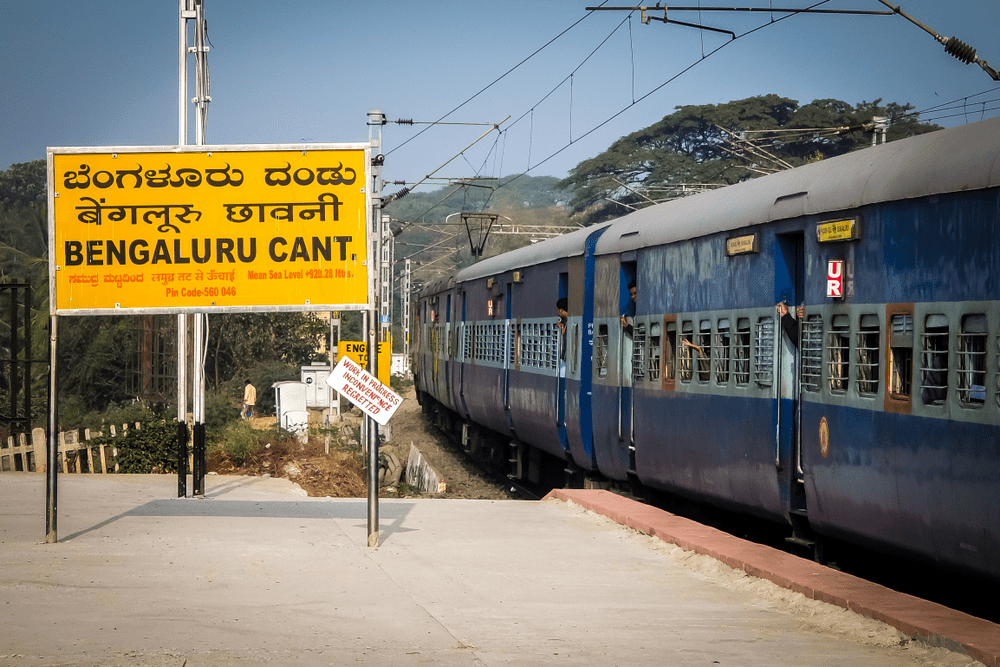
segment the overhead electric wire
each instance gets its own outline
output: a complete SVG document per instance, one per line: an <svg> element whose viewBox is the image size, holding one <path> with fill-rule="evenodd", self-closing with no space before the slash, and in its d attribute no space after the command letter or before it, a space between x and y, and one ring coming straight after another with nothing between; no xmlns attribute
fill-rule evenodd
<svg viewBox="0 0 1000 667"><path fill-rule="evenodd" d="M788 13L776 19L772 15L770 21L739 34L706 54L704 52L700 58L636 99L633 88L632 102L580 135L546 157L535 163L531 163L530 150L526 169L505 182L500 181L490 194L483 206L488 203L496 191L513 183L523 176L536 169L561 153L571 146L603 127L679 78L735 41L785 20L827 4L830 0L821 0L809 6L796 10L777 10ZM899 117L917 116L923 113L942 113L947 114L928 119L922 119L926 122L973 113L983 113L997 109L986 106L1000 100L992 99L974 103L978 108L974 110L968 108L968 99L999 90L1000 87L930 108L922 112L916 111ZM442 120L467 104L500 81L575 27L590 15L595 10L589 12L475 94L441 117ZM507 137L506 133L526 117L533 117L535 109L578 71L625 22L623 21L577 66L551 90L514 121L502 132L505 146ZM797 132L810 135L797 140L792 138L782 139L785 144L815 139L817 133L831 138L844 131L859 129L863 126L851 126L847 128L820 128L781 130L791 133ZM418 218L422 218L428 213L454 194L454 191L422 213ZM393 149L390 153L414 139L430 126ZM497 150L499 135L490 151ZM631 30L631 16L634 11L626 19ZM947 105L963 104L956 108ZM712 9L698 6L699 10ZM499 149L495 157L501 156ZM488 161L489 153L483 164ZM608 2L604 1L601 8ZM529 131L529 145L531 140Z"/></svg>
<svg viewBox="0 0 1000 667"><path fill-rule="evenodd" d="M439 118L439 119L386 153L388 155L401 148L411 141L417 138L435 124L442 121L456 111L460 109L506 77L578 25L595 12L590 11L578 20L530 54L497 78L460 104ZM602 6L610 0L606 0L601 3Z"/></svg>
<svg viewBox="0 0 1000 667"><path fill-rule="evenodd" d="M524 175L558 155L575 143L585 138L674 81L726 47L745 37L765 28L827 3L830 0L821 0L806 8L793 12L751 29L738 35L714 49L678 72L663 82L589 130L572 142L563 146L545 158L533 165L529 164L526 170L500 187L508 185ZM507 128L512 127L517 121Z"/></svg>

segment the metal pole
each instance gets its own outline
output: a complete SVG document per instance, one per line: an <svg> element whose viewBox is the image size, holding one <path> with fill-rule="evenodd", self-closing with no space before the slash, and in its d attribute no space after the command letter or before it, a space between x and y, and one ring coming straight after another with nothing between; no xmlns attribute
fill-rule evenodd
<svg viewBox="0 0 1000 667"><path fill-rule="evenodd" d="M177 389L178 395L177 410L178 436L177 447L178 465L177 469L178 479L178 498L184 498L187 494L187 463L188 455L187 440L188 436L187 423L187 334L187 314L178 314L177 319Z"/></svg>
<svg viewBox="0 0 1000 667"><path fill-rule="evenodd" d="M178 497L186 497L187 429L187 315L181 312L177 317L177 405L178 439L177 445L178 457ZM195 17L195 13L188 9L188 0L179 0L179 86L178 109L178 145L183 146L188 144L188 113L187 90L188 86L187 67L187 46L188 38L187 21Z"/></svg>
<svg viewBox="0 0 1000 667"><path fill-rule="evenodd" d="M207 330L207 313L195 313L194 332L193 376L192 394L194 413L193 441L194 449L194 467L193 494L202 498L205 493L206 464L204 411L205 405L205 379L204 368L205 334ZM196 94L195 98L196 110L195 145L202 146L206 143L207 106L210 101L207 56L208 49L204 8L204 0L189 0L194 3L195 36L193 49L196 65Z"/></svg>
<svg viewBox="0 0 1000 667"><path fill-rule="evenodd" d="M404 370L409 374L410 332L410 306L411 274L411 259L405 259L404 268L400 293L401 295L401 309L402 307L401 319L403 340Z"/></svg>
<svg viewBox="0 0 1000 667"><path fill-rule="evenodd" d="M204 379L202 359L204 344L204 314L196 312L194 322L194 339L193 344L194 372L192 393L194 414L193 445L194 456L193 469L193 495L202 498L205 494L204 482L205 478L204 408Z"/></svg>
<svg viewBox="0 0 1000 667"><path fill-rule="evenodd" d="M385 115L379 110L370 110L368 114L369 138L373 156L372 177L372 208L368 232L369 259L368 263L369 277L368 308L365 327L367 344L369 373L378 378L378 328L376 321L379 314L377 299L380 294L381 266L382 207L381 198L381 129L385 122ZM375 549L378 545L379 533L378 500L378 425L372 417L366 417L368 450L368 546Z"/></svg>
<svg viewBox="0 0 1000 667"><path fill-rule="evenodd" d="M30 438L31 428L31 360L33 356L31 333L31 306L33 302L33 291L29 283L23 290L24 298L23 306L25 327L24 340L24 394L23 413L25 421L25 432ZM23 469L28 470L27 456L24 454Z"/></svg>
<svg viewBox="0 0 1000 667"><path fill-rule="evenodd" d="M57 315L51 314L50 319L49 380L49 402L46 480L46 543L57 543L57 537L58 453L57 416L57 383L56 379L57 355Z"/></svg>
<svg viewBox="0 0 1000 667"><path fill-rule="evenodd" d="M187 0L179 0L179 87L178 110L178 145L187 145L187 116L188 112L187 101L187 45L188 38L187 25L187 20L194 17L194 13L187 10Z"/></svg>
<svg viewBox="0 0 1000 667"><path fill-rule="evenodd" d="M330 371L332 374L337 362L337 357L340 335L341 316L339 311L332 311L330 314ZM340 422L341 408L341 403L340 394L329 388L330 404L330 415L332 421ZM335 414L335 421L333 418Z"/></svg>
<svg viewBox="0 0 1000 667"><path fill-rule="evenodd" d="M207 42L206 25L204 13L204 0L195 0L195 43L193 48L195 53L196 67L196 94L195 101L197 114L196 119L196 145L205 145L206 140L207 106L211 99L209 95L209 82L207 58L208 47Z"/></svg>

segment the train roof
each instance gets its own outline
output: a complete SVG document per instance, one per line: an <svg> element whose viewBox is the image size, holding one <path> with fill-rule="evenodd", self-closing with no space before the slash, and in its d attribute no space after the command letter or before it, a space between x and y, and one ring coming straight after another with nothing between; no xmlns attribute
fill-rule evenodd
<svg viewBox="0 0 1000 667"><path fill-rule="evenodd" d="M938 194L1000 186L1000 121L1000 117L884 144L704 193L648 207L615 220L610 231L603 235L596 246L596 254L615 253L689 239L705 235L798 216L836 212L876 203L909 199Z"/></svg>
<svg viewBox="0 0 1000 667"><path fill-rule="evenodd" d="M462 282L499 274L513 269L540 264L559 259L583 255L587 238L597 230L610 226L610 222L583 228L564 235L485 259L456 273L456 282Z"/></svg>
<svg viewBox="0 0 1000 667"><path fill-rule="evenodd" d="M421 296L436 294L445 291L454 287L455 275L446 275L429 281L418 290L418 294Z"/></svg>

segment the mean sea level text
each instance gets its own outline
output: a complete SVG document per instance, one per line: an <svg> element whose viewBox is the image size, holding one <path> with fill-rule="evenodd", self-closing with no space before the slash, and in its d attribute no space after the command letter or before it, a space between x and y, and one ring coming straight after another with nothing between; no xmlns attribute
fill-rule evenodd
<svg viewBox="0 0 1000 667"><path fill-rule="evenodd" d="M270 271L248 271L248 279L252 280L317 279L350 278L354 278L354 274L351 270L326 268L327 269L311 269L295 271L286 270L282 271L268 270Z"/></svg>

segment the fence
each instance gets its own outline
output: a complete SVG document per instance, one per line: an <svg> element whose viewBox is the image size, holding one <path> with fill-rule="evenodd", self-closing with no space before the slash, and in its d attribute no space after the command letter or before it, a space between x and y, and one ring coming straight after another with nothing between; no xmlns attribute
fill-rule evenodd
<svg viewBox="0 0 1000 667"><path fill-rule="evenodd" d="M61 473L106 473L118 471L117 456L117 448L111 445L90 445L91 438L101 436L101 432L92 433L86 428L83 432L83 439L78 431L63 431L58 434L58 461ZM0 472L28 471L45 472L47 461L47 437L43 428L32 429L30 443L26 433L8 437L6 442L0 442ZM117 427L111 424L110 432L113 437L117 434ZM123 431L130 427L126 424L122 424ZM137 422L134 427L138 429L141 425Z"/></svg>

